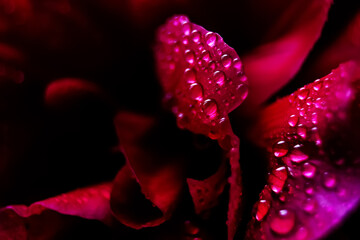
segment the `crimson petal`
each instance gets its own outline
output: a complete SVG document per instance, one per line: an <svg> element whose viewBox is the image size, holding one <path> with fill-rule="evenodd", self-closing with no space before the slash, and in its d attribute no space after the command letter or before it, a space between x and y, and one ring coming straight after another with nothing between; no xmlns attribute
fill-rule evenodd
<svg viewBox="0 0 360 240"><path fill-rule="evenodd" d="M253 106L257 106L267 100L273 94L288 82L297 73L308 54L319 37L324 24L331 4L331 0L309 1L298 0L291 2L290 6L286 8L277 20L277 24L270 28L269 36L264 38L269 40L243 57L245 72L249 79L249 87L251 93L247 101L247 105Z"/></svg>
<svg viewBox="0 0 360 240"><path fill-rule="evenodd" d="M166 22L166 24L159 28L156 41L155 51L156 65L159 78L165 93L165 101L171 108L172 112L176 115L178 126L198 134L202 134L216 140L226 153L231 165L231 175L229 179L230 187L230 202L228 212L228 239L233 239L239 222L241 209L240 205L242 188L239 160L239 141L233 132L227 114L240 105L246 97L248 92L247 79L243 72L242 63L234 49L228 46L217 33L210 32L200 26L190 22L186 16L175 16ZM203 210L199 201L214 201L213 197L218 197L219 193L206 194L200 193L201 197L194 193L194 185L199 185L203 188L208 184L214 184L213 188L220 182L210 178L202 183L190 180L188 182L198 213ZM212 198L203 200L207 196Z"/></svg>
<svg viewBox="0 0 360 240"><path fill-rule="evenodd" d="M290 96L276 102L264 110L252 133L255 141L268 151L270 169L268 184L260 195L260 200L256 203L252 219L250 223L247 235L247 239L317 239L325 236L359 205L360 198L359 159L358 143L360 136L359 125L359 96L360 64L353 62L348 62L335 69L328 75L300 89Z"/></svg>

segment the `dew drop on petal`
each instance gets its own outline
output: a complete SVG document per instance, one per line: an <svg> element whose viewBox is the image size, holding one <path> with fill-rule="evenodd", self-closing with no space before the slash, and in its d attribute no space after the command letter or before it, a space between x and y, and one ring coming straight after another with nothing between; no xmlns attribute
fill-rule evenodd
<svg viewBox="0 0 360 240"><path fill-rule="evenodd" d="M246 98L248 94L248 88L246 84L240 84L237 86L238 98L243 100L246 99Z"/></svg>
<svg viewBox="0 0 360 240"><path fill-rule="evenodd" d="M313 183L307 182L306 181L304 188L306 194L309 195L313 195L314 193L314 188L312 184Z"/></svg>
<svg viewBox="0 0 360 240"><path fill-rule="evenodd" d="M237 71L241 71L242 67L242 61L241 63L240 59L236 58L233 60L233 66Z"/></svg>
<svg viewBox="0 0 360 240"><path fill-rule="evenodd" d="M285 156L288 152L289 151L289 147L287 143L285 141L281 140L282 141L279 141L273 145L273 153L275 157L281 157Z"/></svg>
<svg viewBox="0 0 360 240"><path fill-rule="evenodd" d="M315 91L319 91L320 90L322 86L322 81L321 83L320 79L316 79L318 80L315 80L313 87L313 88Z"/></svg>
<svg viewBox="0 0 360 240"><path fill-rule="evenodd" d="M206 44L210 47L214 47L216 45L217 37L215 33L211 32L207 33L205 36L205 40Z"/></svg>
<svg viewBox="0 0 360 240"><path fill-rule="evenodd" d="M288 176L288 174L285 166L281 166L272 171L273 172L269 175L268 182L272 191L275 193L280 193L282 190L284 186Z"/></svg>
<svg viewBox="0 0 360 240"><path fill-rule="evenodd" d="M316 212L317 204L316 200L311 198L309 198L305 200L303 204L303 209L306 213L310 214L314 214Z"/></svg>
<svg viewBox="0 0 360 240"><path fill-rule="evenodd" d="M223 67L228 68L231 66L232 62L232 60L230 56L226 54L224 54L221 58L221 62L223 66Z"/></svg>
<svg viewBox="0 0 360 240"><path fill-rule="evenodd" d="M288 122L289 126L294 127L297 125L298 121L298 117L295 115L291 115L289 118Z"/></svg>
<svg viewBox="0 0 360 240"><path fill-rule="evenodd" d="M191 38L194 43L200 43L201 37L201 33L199 31L195 30L194 30L191 35Z"/></svg>
<svg viewBox="0 0 360 240"><path fill-rule="evenodd" d="M210 53L206 50L205 49L202 53L202 57L201 57L203 61L205 61L207 64L210 60Z"/></svg>
<svg viewBox="0 0 360 240"><path fill-rule="evenodd" d="M218 115L218 107L216 101L212 99L208 99L204 102L203 107L203 111L208 118L212 120L213 119L215 119Z"/></svg>
<svg viewBox="0 0 360 240"><path fill-rule="evenodd" d="M326 188L331 189L335 188L337 183L336 177L334 173L328 172L324 172L323 175L323 184Z"/></svg>
<svg viewBox="0 0 360 240"><path fill-rule="evenodd" d="M293 211L285 209L281 209L276 213L272 217L270 221L270 227L273 232L280 235L284 235L287 234L294 228L295 224L295 214Z"/></svg>
<svg viewBox="0 0 360 240"><path fill-rule="evenodd" d="M185 36L189 36L191 32L191 27L190 23L187 23L183 25L183 32Z"/></svg>
<svg viewBox="0 0 360 240"><path fill-rule="evenodd" d="M303 100L307 98L309 94L309 90L305 88L301 88L298 93L297 97L299 98L297 99Z"/></svg>
<svg viewBox="0 0 360 240"><path fill-rule="evenodd" d="M301 138L306 139L307 133L307 131L305 127L298 127L297 132L297 133Z"/></svg>
<svg viewBox="0 0 360 240"><path fill-rule="evenodd" d="M266 200L267 199L263 199L258 202L257 207L256 216L255 216L257 221L259 221L263 220L266 215L268 214L270 207L270 201Z"/></svg>
<svg viewBox="0 0 360 240"><path fill-rule="evenodd" d="M195 71L189 68L187 68L186 70L185 68L184 74L184 78L187 83L191 84L196 82L196 75Z"/></svg>
<svg viewBox="0 0 360 240"><path fill-rule="evenodd" d="M220 86L222 86L225 82L225 76L224 72L220 71L216 71L213 76L214 77L214 81Z"/></svg>
<svg viewBox="0 0 360 240"><path fill-rule="evenodd" d="M190 65L194 64L195 60L195 54L190 50L186 50L185 53L185 59Z"/></svg>
<svg viewBox="0 0 360 240"><path fill-rule="evenodd" d="M303 145L298 144L294 146L294 148L290 154L290 158L292 162L296 163L300 163L308 159L308 155L307 155L301 150L302 146Z"/></svg>
<svg viewBox="0 0 360 240"><path fill-rule="evenodd" d="M190 97L190 98L194 100L201 101L203 100L203 89L201 85L202 84L195 83L191 85L189 89Z"/></svg>
<svg viewBox="0 0 360 240"><path fill-rule="evenodd" d="M308 162L307 162L303 164L302 170L302 174L305 178L309 178L309 179L314 177L316 172L316 167L312 164Z"/></svg>

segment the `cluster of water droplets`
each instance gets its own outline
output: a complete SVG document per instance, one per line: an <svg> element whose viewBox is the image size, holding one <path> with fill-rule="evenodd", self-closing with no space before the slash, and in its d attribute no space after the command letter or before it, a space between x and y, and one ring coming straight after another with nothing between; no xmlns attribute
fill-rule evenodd
<svg viewBox="0 0 360 240"><path fill-rule="evenodd" d="M309 233L309 229L300 223L299 211L303 212L301 214L312 216L316 213L319 207L319 203L315 196L317 190L329 192L338 192L339 197L346 190L339 188L339 180L332 167L334 163L330 161L327 154L322 151L323 145L319 130L319 123L323 123L333 116L329 114L327 98L334 92L330 91L330 86L336 81L341 81L341 75L332 73L327 76L312 83L300 89L288 97L288 102L289 110L286 124L283 128L284 131L278 136L272 136L272 139L276 139L271 149L271 155L272 169L269 174L268 179L268 184L260 195L260 199L256 204L254 214L254 219L261 224L268 216L268 227L275 236L292 236L292 239L306 239ZM299 210L291 208L291 204L285 204L289 198L304 199ZM271 208L272 205L277 207ZM295 195L298 193L302 195Z"/></svg>
<svg viewBox="0 0 360 240"><path fill-rule="evenodd" d="M161 43L161 47L158 54L162 73L159 74L162 79L163 85L168 86L177 102L173 110L177 117L179 127L183 128L187 127L195 120L213 126L218 125L225 121L225 116L242 102L246 98L248 91L248 87L247 80L243 72L242 64L235 51L223 42L223 40L217 33L209 32L201 27L190 22L186 16L175 16L169 20L165 26L159 31L159 39Z"/></svg>

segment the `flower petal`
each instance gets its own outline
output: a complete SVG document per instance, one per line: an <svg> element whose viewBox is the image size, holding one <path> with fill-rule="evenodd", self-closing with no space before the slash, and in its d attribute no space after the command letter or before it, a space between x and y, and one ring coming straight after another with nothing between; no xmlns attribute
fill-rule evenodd
<svg viewBox="0 0 360 240"><path fill-rule="evenodd" d="M267 150L270 168L268 183L260 195L260 200L256 203L252 219L250 223L247 235L247 239L316 239L324 237L350 213L356 209L360 202L359 153L357 143L360 139L359 120L359 104L360 64L353 62L347 62L328 75L300 89L290 96L276 102L264 110L252 133L256 142Z"/></svg>
<svg viewBox="0 0 360 240"><path fill-rule="evenodd" d="M164 143L169 140L160 136L165 132L157 127L163 127L154 118L128 113L119 113L115 120L121 148L128 161L128 165L121 170L117 175L111 197L111 202L112 210L119 221L126 225L137 229L159 225L170 217L176 206L182 192L185 180L184 163L183 159L171 151L167 154L164 150Z"/></svg>
<svg viewBox="0 0 360 240"><path fill-rule="evenodd" d="M243 57L245 72L249 80L250 94L246 104L252 106L257 106L267 100L273 94L282 87L297 73L308 54L319 37L322 29L327 18L327 14L331 4L331 0L325 0L307 1L299 0L297 1L292 1L291 5L285 9L278 19L278 21L271 29L270 35L267 37L268 41Z"/></svg>
<svg viewBox="0 0 360 240"><path fill-rule="evenodd" d="M186 16L175 16L160 28L157 35L155 53L158 75L165 93L165 101L176 116L179 128L187 129L197 134L202 134L218 141L219 145L224 151L231 165L231 175L229 179L230 187L230 200L228 212L228 239L233 239L239 222L240 222L242 182L239 161L239 141L233 132L228 117L228 113L235 109L246 97L248 92L247 79L242 70L242 64L235 50L228 46L218 34L210 32L199 26L190 22ZM195 183L201 186L211 184L212 188L216 188L217 181L211 178L206 181ZM198 213L202 210L197 202L201 199L195 194L191 184L190 188ZM203 195L203 197L210 197L203 202L214 202L219 193ZM195 180L189 183L194 184Z"/></svg>

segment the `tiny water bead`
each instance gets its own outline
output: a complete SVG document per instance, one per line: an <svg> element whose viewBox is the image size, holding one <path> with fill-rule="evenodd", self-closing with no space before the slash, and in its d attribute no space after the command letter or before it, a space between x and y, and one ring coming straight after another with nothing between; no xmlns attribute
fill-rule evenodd
<svg viewBox="0 0 360 240"><path fill-rule="evenodd" d="M307 98L309 94L309 90L306 88L301 88L300 91L299 91L297 96L299 100L303 100Z"/></svg>
<svg viewBox="0 0 360 240"><path fill-rule="evenodd" d="M314 178L316 171L316 167L312 164L308 162L307 162L303 164L302 171L302 175L306 178Z"/></svg>
<svg viewBox="0 0 360 240"><path fill-rule="evenodd" d="M218 107L216 101L212 99L208 99L204 102L203 107L203 111L207 117L208 118L211 120L215 119L218 115Z"/></svg>
<svg viewBox="0 0 360 240"><path fill-rule="evenodd" d="M307 132L306 128L299 124L297 129L297 133L301 138L306 139L307 133Z"/></svg>
<svg viewBox="0 0 360 240"><path fill-rule="evenodd" d="M271 205L269 200L263 199L259 201L257 207L256 216L255 216L257 221L262 221L264 218L268 213Z"/></svg>
<svg viewBox="0 0 360 240"><path fill-rule="evenodd" d="M314 193L314 187L312 183L310 182L306 182L304 186L305 193L308 195L313 195Z"/></svg>
<svg viewBox="0 0 360 240"><path fill-rule="evenodd" d="M291 210L286 209L282 209L278 211L272 217L270 221L270 227L273 232L280 235L284 235L289 233L294 229L295 225L295 213Z"/></svg>
<svg viewBox="0 0 360 240"><path fill-rule="evenodd" d="M337 184L337 180L335 174L331 172L324 172L323 175L323 184L326 188L330 189L334 189L335 188Z"/></svg>
<svg viewBox="0 0 360 240"><path fill-rule="evenodd" d="M279 193L282 191L288 176L287 170L285 166L281 166L281 167L276 168L269 176L268 182L272 191L275 193Z"/></svg>
<svg viewBox="0 0 360 240"><path fill-rule="evenodd" d="M282 141L279 141L273 145L273 153L275 157L281 157L285 156L288 152L289 151L289 147L287 143L285 141L281 140Z"/></svg>
<svg viewBox="0 0 360 240"><path fill-rule="evenodd" d="M187 23L183 25L183 32L185 36L189 36L191 32L191 24L189 23Z"/></svg>

